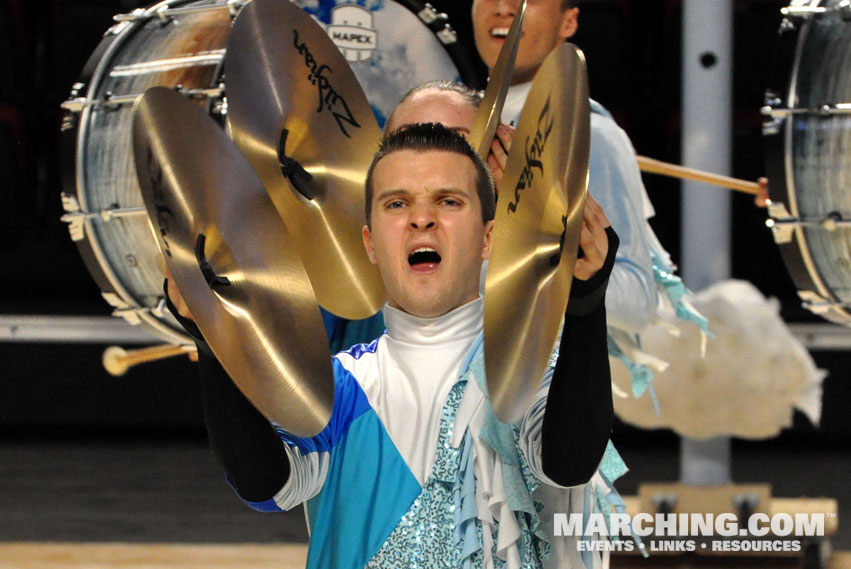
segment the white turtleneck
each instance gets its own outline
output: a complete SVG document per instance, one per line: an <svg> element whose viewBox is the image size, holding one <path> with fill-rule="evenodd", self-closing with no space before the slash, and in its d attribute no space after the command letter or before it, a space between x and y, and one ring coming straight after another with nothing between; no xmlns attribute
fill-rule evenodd
<svg viewBox="0 0 851 569"><path fill-rule="evenodd" d="M479 298L437 318L420 318L386 305L382 311L388 331L379 338L375 351L367 357L358 358L347 352L336 355L344 367L354 375L366 395L371 407L377 414L390 438L420 484L424 484L432 470L435 458L441 411L449 391L459 378L460 368L473 342L483 325L483 298Z"/></svg>

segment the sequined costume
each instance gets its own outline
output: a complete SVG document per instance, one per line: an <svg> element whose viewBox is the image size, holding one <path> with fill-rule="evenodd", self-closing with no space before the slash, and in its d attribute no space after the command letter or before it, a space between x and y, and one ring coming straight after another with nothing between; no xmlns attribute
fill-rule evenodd
<svg viewBox="0 0 851 569"><path fill-rule="evenodd" d="M330 425L316 437L297 438L280 431L292 469L287 484L270 500L248 503L262 511L286 510L306 501L311 537L307 568L414 567L541 567L551 547L537 511L544 506L531 497L542 481L553 485L543 472L540 455L541 425L552 369L525 418L514 427L497 422L486 400L481 332L483 301L479 299L438 318L422 319L390 307L383 309L388 332L369 345L358 345L334 357L335 405ZM577 512L588 506L581 488L582 503L573 505Z"/></svg>

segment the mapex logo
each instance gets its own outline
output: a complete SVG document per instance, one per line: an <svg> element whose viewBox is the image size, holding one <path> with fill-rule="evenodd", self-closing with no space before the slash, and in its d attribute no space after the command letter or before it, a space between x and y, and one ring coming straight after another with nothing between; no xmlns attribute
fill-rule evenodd
<svg viewBox="0 0 851 569"><path fill-rule="evenodd" d="M331 21L327 28L327 33L349 62L361 62L371 58L373 51L377 48L378 34L373 27L373 14L369 10L354 4L344 4L331 9Z"/></svg>

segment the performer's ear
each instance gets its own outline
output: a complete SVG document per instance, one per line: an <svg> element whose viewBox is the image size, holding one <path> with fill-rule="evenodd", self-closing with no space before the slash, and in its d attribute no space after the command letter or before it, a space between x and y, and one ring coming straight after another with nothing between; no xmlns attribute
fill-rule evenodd
<svg viewBox="0 0 851 569"><path fill-rule="evenodd" d="M486 223L485 236L484 234L482 253L482 260L487 259L490 257L492 242L492 236L494 224L494 220L491 220Z"/></svg>
<svg viewBox="0 0 851 569"><path fill-rule="evenodd" d="M376 264L377 262L375 255L375 251L373 245L371 232L368 226L364 225L362 229L362 233L364 245L367 255L371 263Z"/></svg>
<svg viewBox="0 0 851 569"><path fill-rule="evenodd" d="M578 28L578 22L579 8L575 7L564 11L559 29L559 36L563 42L565 41L573 36L576 32Z"/></svg>

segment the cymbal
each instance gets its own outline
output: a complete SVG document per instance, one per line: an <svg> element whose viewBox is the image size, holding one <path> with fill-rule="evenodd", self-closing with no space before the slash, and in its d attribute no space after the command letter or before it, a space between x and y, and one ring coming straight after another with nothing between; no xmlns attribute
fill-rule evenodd
<svg viewBox="0 0 851 569"><path fill-rule="evenodd" d="M133 120L133 146L136 168L143 196L161 252L202 334L236 385L268 419L297 436L311 436L320 432L330 419L334 392L331 359L322 318L306 273L289 234L257 175L223 130L194 103L170 89L159 87L148 89L136 105Z"/></svg>
<svg viewBox="0 0 851 569"><path fill-rule="evenodd" d="M583 53L571 44L562 44L549 55L537 72L520 118L506 166L502 192L497 205L491 254L486 279L484 321L484 345L488 389L495 412L500 420L510 424L521 419L539 386L547 367L567 304L584 216L584 204L587 185L590 135L590 115L586 72Z"/></svg>
<svg viewBox="0 0 851 569"><path fill-rule="evenodd" d="M474 124L471 128L469 139L471 144L480 156L486 160L499 123L507 94L511 81L521 35L521 31L526 8L526 0L522 0L516 11L513 21L490 76L484 97L478 109Z"/></svg>
<svg viewBox="0 0 851 569"><path fill-rule="evenodd" d="M261 179L285 223L307 271L320 305L336 315L355 320L375 315L386 298L378 268L370 263L364 249L361 230L365 223L364 182L368 168L382 135L369 103L346 60L326 33L306 12L285 0L255 0L241 10L232 28L225 57L229 122L233 138Z"/></svg>

